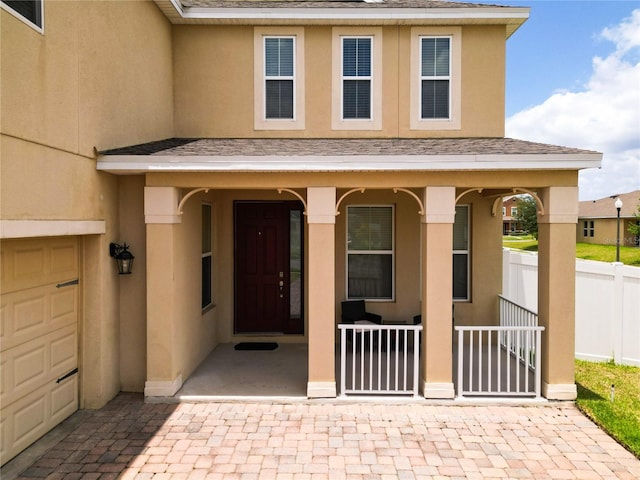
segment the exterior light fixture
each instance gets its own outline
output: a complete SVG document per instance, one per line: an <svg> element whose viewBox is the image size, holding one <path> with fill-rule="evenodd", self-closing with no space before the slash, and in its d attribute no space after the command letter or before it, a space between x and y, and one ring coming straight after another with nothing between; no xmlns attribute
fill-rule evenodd
<svg viewBox="0 0 640 480"><path fill-rule="evenodd" d="M622 200L618 197L615 202L614 205L617 210L617 229L616 250L616 262L620 262L620 212L623 205Z"/></svg>
<svg viewBox="0 0 640 480"><path fill-rule="evenodd" d="M109 249L110 251L110 256L115 259L117 263L118 269L120 275L128 274L132 274L132 268L133 262L135 257L128 250L129 246L125 243L126 244L121 245L114 243L110 243Z"/></svg>

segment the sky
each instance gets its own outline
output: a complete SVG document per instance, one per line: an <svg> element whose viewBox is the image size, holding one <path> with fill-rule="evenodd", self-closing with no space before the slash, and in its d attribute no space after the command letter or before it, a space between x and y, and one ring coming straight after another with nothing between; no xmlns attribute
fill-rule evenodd
<svg viewBox="0 0 640 480"><path fill-rule="evenodd" d="M475 2L531 8L529 19L507 41L506 137L598 151L604 153L601 168L582 170L579 175L579 200L590 200L603 198L640 189L640 0L475 0Z"/></svg>

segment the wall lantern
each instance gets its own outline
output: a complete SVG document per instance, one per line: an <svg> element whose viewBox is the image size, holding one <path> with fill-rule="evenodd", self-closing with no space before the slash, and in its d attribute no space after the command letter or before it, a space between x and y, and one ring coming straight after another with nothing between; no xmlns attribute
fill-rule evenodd
<svg viewBox="0 0 640 480"><path fill-rule="evenodd" d="M134 257L128 250L129 246L125 243L126 244L121 245L114 243L110 243L110 256L116 260L118 268L119 274L131 274Z"/></svg>

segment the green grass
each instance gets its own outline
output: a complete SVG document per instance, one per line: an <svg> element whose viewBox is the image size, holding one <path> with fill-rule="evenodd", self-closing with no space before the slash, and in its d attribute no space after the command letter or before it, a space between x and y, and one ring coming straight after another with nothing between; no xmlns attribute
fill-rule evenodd
<svg viewBox="0 0 640 480"><path fill-rule="evenodd" d="M600 261L610 263L615 261L616 257L616 245L604 245L581 243L576 243L576 257L583 259ZM523 240L514 240L514 237L505 236L503 239L503 246L509 248L537 252L538 248L538 244L536 240L529 236L525 237L518 237ZM620 261L626 265L635 266L640 266L640 248L636 247L630 247L620 246Z"/></svg>
<svg viewBox="0 0 640 480"><path fill-rule="evenodd" d="M576 403L578 408L610 435L623 445L636 456L640 459L640 367L617 365L612 362L598 363L576 360L576 370L575 374L578 396ZM614 384L614 395L612 401L611 394L611 388Z"/></svg>

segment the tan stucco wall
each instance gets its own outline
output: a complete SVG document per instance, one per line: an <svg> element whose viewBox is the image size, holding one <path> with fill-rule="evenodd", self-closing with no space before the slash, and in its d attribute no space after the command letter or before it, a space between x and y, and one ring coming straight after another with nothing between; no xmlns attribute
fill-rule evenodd
<svg viewBox="0 0 640 480"><path fill-rule="evenodd" d="M304 84L306 111L304 130L254 130L253 62L254 28L249 26L174 26L174 51L176 136L193 137L365 137L478 136L499 137L504 135L504 85L505 39L504 26L462 27L462 128L458 130L409 130L411 40L411 26L387 26L382 28L382 54L383 110L382 130L331 130L332 80L332 65L331 61L332 27L310 26L304 27L305 61L305 80Z"/></svg>
<svg viewBox="0 0 640 480"><path fill-rule="evenodd" d="M576 242L607 245L616 245L617 241L617 218L603 218L589 219L579 218L576 230ZM628 230L630 222L628 219L620 218L620 224L619 237L621 246L635 246L635 238ZM594 237L583 236L584 229L584 221L594 222Z"/></svg>
<svg viewBox="0 0 640 480"><path fill-rule="evenodd" d="M104 220L105 235L89 235L81 239L82 271L81 339L80 343L81 407L101 407L121 389L121 379L127 388L138 389L140 379L125 366L121 372L121 347L125 349L124 358L143 347L137 340L144 317L144 294L136 300L123 294L120 304L121 291L128 290L116 273L114 261L108 255L109 241L139 242L141 238L136 228L132 229L128 213L120 220L119 183L116 177L96 171L94 150L144 142L173 135L173 87L170 25L153 2L70 1L66 2L45 2L44 34L37 32L4 10L0 10L0 72L2 92L0 110L2 176L0 182L1 216L3 220ZM134 293L145 287L140 281L142 270L137 270L128 281ZM136 268L144 264L142 248L136 251ZM121 337L125 339L131 326L131 343L121 345ZM120 324L122 311L127 313Z"/></svg>

